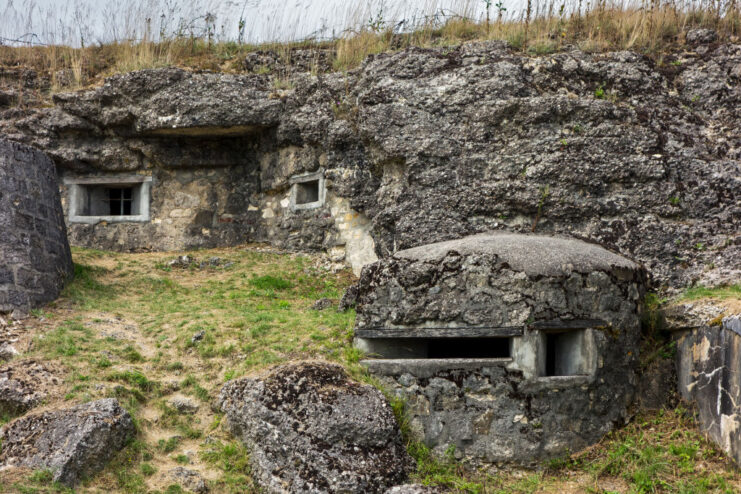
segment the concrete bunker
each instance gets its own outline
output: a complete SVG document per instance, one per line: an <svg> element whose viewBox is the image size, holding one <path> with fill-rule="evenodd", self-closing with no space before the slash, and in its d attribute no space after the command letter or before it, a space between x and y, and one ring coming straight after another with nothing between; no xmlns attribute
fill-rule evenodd
<svg viewBox="0 0 741 494"><path fill-rule="evenodd" d="M405 399L414 435L441 453L454 445L457 456L479 463L510 461L525 464L579 449L597 441L616 424L624 422L635 393L637 356L640 336L640 307L647 275L639 265L598 246L573 239L503 233L490 233L403 250L364 268L359 283L355 345L367 354L362 363L395 394Z"/></svg>

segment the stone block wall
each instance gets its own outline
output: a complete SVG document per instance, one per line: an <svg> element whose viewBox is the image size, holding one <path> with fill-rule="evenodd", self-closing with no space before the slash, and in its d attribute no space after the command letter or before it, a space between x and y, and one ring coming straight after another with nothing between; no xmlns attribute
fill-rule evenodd
<svg viewBox="0 0 741 494"><path fill-rule="evenodd" d="M21 144L0 140L0 312L9 312L16 309L25 310L42 305L56 298L73 269L62 210L55 167L52 161L43 153Z"/></svg>
<svg viewBox="0 0 741 494"><path fill-rule="evenodd" d="M678 338L678 371L679 391L683 398L695 402L698 408L700 427L702 431L732 457L736 462L741 464L741 316L724 317L721 326L705 326L686 332Z"/></svg>

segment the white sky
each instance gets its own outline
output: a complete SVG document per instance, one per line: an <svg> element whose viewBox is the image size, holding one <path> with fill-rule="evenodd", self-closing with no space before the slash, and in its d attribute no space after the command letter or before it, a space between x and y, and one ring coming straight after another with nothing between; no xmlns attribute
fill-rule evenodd
<svg viewBox="0 0 741 494"><path fill-rule="evenodd" d="M125 39L142 39L149 25L150 37L157 40L161 32L170 37L177 33L202 35L206 29L206 14L211 13L215 20L211 22L217 39L238 39L240 19L244 20L243 38L244 42L285 41L305 38L312 35L318 38L327 38L340 34L347 27L365 25L372 19L395 24L403 19L409 22L418 21L424 16L442 12L478 17L486 10L484 0L295 0L291 1L269 0L0 0L0 37L7 39L20 39L44 43L79 44L82 38L86 44ZM504 5L514 4L520 0L504 0Z"/></svg>

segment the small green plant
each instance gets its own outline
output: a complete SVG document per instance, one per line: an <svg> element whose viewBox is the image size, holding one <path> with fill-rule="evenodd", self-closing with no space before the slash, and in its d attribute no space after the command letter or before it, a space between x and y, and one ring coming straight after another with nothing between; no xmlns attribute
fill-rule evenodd
<svg viewBox="0 0 741 494"><path fill-rule="evenodd" d="M157 471L155 467L148 463L142 463L140 466L140 470L142 474L146 476L150 476L154 474Z"/></svg>
<svg viewBox="0 0 741 494"><path fill-rule="evenodd" d="M678 206L680 203L680 198L676 196L673 196L669 198L669 202L674 206Z"/></svg>
<svg viewBox="0 0 741 494"><path fill-rule="evenodd" d="M697 242L694 247L695 249L699 251L703 251L706 250L706 247L704 243L702 242Z"/></svg>
<svg viewBox="0 0 741 494"><path fill-rule="evenodd" d="M598 87L594 92L594 97L597 99L601 99L599 100L605 99L605 94L604 85L602 84L598 86Z"/></svg>
<svg viewBox="0 0 741 494"><path fill-rule="evenodd" d="M162 439L158 440L157 449L164 453L169 453L175 450L178 446L180 442L180 437L174 436L166 440Z"/></svg>
<svg viewBox="0 0 741 494"><path fill-rule="evenodd" d="M173 458L175 462L176 462L180 464L188 464L190 461L187 455L183 454L178 454Z"/></svg>

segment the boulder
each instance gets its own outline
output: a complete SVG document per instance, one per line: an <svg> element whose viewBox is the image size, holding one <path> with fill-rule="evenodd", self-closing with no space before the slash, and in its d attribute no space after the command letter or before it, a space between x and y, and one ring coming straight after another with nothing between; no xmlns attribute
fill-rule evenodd
<svg viewBox="0 0 741 494"><path fill-rule="evenodd" d="M82 478L101 470L105 465L135 432L134 422L128 412L123 409L115 399L104 399L63 409L52 410L19 418L0 428L0 440L2 447L0 454L0 467L24 467L34 469L47 469L53 472L53 480L72 487Z"/></svg>
<svg viewBox="0 0 741 494"><path fill-rule="evenodd" d="M51 364L32 360L19 360L4 366L0 367L0 414L6 414L12 416L19 415L40 404L60 382L57 368Z"/></svg>
<svg viewBox="0 0 741 494"><path fill-rule="evenodd" d="M341 366L325 362L308 361L280 365L260 375L229 382L222 389L219 402L231 431L249 447L254 479L270 492L354 492L379 493L405 480L413 464L403 445L400 431L390 406L381 392L371 386L351 381Z"/></svg>

